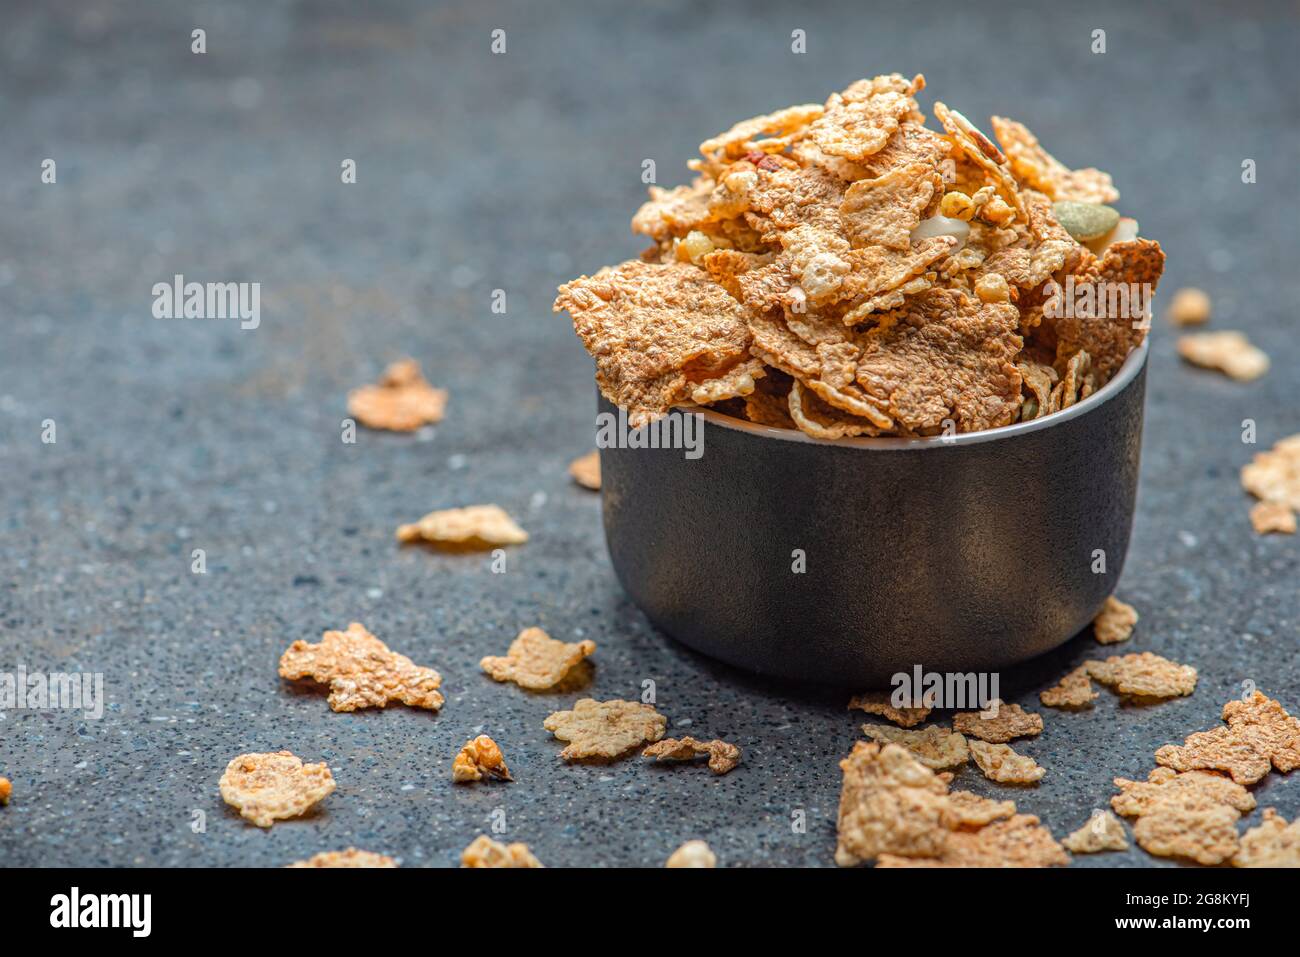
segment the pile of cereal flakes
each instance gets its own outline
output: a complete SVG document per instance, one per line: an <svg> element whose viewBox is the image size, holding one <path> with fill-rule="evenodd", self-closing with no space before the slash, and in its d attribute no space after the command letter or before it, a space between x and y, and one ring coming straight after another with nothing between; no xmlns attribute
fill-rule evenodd
<svg viewBox="0 0 1300 957"><path fill-rule="evenodd" d="M1068 168L1048 154L1023 124L993 117L1001 150L959 113L934 103L942 133L928 128L915 100L925 80L893 74L856 82L821 105L806 104L744 121L702 144L694 182L668 190L654 187L631 227L655 242L640 258L564 284L554 305L571 313L576 331L595 359L599 389L639 427L688 402L771 427L796 428L819 438L889 435L914 436L987 429L1050 414L1084 399L1109 379L1146 334L1148 301L1136 317L1065 301L1060 291L1101 283L1156 285L1165 259L1157 242L1137 238L1137 224L1108 205L1119 198L1106 172Z"/></svg>

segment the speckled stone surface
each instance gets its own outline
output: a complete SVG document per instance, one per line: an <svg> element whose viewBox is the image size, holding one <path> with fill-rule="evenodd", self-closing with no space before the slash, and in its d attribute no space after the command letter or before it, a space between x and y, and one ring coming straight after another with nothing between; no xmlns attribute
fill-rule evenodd
<svg viewBox="0 0 1300 957"><path fill-rule="evenodd" d="M980 120L997 111L1025 120L1064 161L1111 170L1130 213L1170 254L1163 295L1195 283L1215 297L1214 328L1244 328L1275 360L1269 376L1249 386L1179 365L1165 322L1155 324L1139 513L1120 591L1143 615L1128 651L1151 650L1198 666L1202 679L1191 699L1127 708L1105 690L1091 714L1039 710L1035 692L1099 649L1088 634L1002 680L1008 698L1045 713L1046 731L1022 747L1049 770L1041 786L1014 795L1061 837L1107 803L1112 775L1144 776L1155 747L1216 723L1220 707L1247 679L1300 708L1300 539L1252 534L1236 472L1256 449L1241 442L1242 419L1255 419L1262 447L1300 430L1294 165L1300 150L1296 10L1275 3L1184 3L1169 17L1125 3L1003 6L823 4L504 5L495 3L28 4L9 12L0 39L0 204L0 670L103 672L109 704L102 721L60 711L0 713L0 772L14 781L13 804L0 810L0 864L272 866L351 845L400 857L406 866L446 866L496 818L549 865L659 865L682 840L706 837L724 865L831 865L841 758L859 735L844 692L766 682L696 656L653 631L618 590L604 552L597 497L568 480L566 463L592 445L592 367L551 301L556 283L639 251L626 223L642 194L641 160L655 158L661 183L681 182L695 143L745 116L812 99L875 71L925 71L934 96ZM742 767L720 779L701 767L565 767L541 720L575 696L533 696L486 679L476 664L530 625L598 643L595 697L636 697L650 680L673 733L725 737L746 749ZM275 663L289 643L354 620L445 677L445 710L331 713L321 695L285 687ZM260 831L221 803L216 780L235 754L284 748L333 767L339 786L314 815ZM339 440L345 393L408 353L452 396L445 423L412 437L362 431L353 446ZM392 529L434 507L497 501L533 534L496 575L485 558L395 547ZM262 283L261 325L151 318L151 286L174 276ZM503 744L515 784L453 788L449 766L460 744L481 731ZM1256 789L1261 805L1300 814L1300 782L1273 775ZM1133 850L1078 860L1078 866L1165 864ZM957 783L983 794L1011 794L966 768ZM192 28L207 29L207 54L190 53ZM507 30L506 55L488 52L492 29ZM57 160L57 184L40 184L43 158ZM1258 184L1241 184L1242 159L1257 161ZM791 30L806 30L808 53L790 53ZM1106 30L1107 54L1090 53L1092 30ZM207 574L190 573L194 548L206 550ZM491 290L506 290L507 314L491 312ZM351 158L359 181L341 185L340 163ZM44 419L56 421L56 443L40 442Z"/></svg>

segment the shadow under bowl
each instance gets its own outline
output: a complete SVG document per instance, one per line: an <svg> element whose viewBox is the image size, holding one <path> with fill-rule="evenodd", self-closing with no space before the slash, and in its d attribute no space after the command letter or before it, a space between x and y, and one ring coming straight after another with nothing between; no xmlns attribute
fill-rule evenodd
<svg viewBox="0 0 1300 957"><path fill-rule="evenodd" d="M989 673L1056 648L1088 625L1119 580L1131 534L1138 477L1148 345L1144 342L1102 389L1069 409L1035 420L989 431L923 439L861 438L827 442L702 410L702 455L689 459L682 448L601 448L603 518L609 555L622 586L657 628L701 653L761 674L862 688L883 687L899 672ZM617 416L619 411L602 397L598 411Z"/></svg>

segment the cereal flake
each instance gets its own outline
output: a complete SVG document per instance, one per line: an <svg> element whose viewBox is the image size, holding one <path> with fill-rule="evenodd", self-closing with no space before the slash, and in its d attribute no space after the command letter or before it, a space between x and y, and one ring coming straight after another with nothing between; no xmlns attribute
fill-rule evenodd
<svg viewBox="0 0 1300 957"><path fill-rule="evenodd" d="M1177 339L1177 350L1180 356L1191 364L1220 371L1238 381L1252 381L1265 375L1271 366L1268 354L1251 344L1244 332L1226 330L1184 334Z"/></svg>
<svg viewBox="0 0 1300 957"><path fill-rule="evenodd" d="M1069 864L1069 856L1035 815L1016 814L1006 820L996 821L976 830L953 831L949 836L943 854L932 860L904 857L893 854L882 855L877 866L881 867L1008 868L1063 866Z"/></svg>
<svg viewBox="0 0 1300 957"><path fill-rule="evenodd" d="M948 835L942 823L948 787L930 770L911 757L905 749L896 745L858 742L848 757L842 760L843 783L838 816L838 840L835 859L839 866L853 866L876 859L882 854L902 854L914 857L939 857L944 851Z"/></svg>
<svg viewBox="0 0 1300 957"><path fill-rule="evenodd" d="M239 811L242 817L259 827L268 828L277 820L300 816L335 790L335 781L326 763L305 764L288 750L275 753L248 753L235 758L228 765L219 782L220 791L224 801Z"/></svg>
<svg viewBox="0 0 1300 957"><path fill-rule="evenodd" d="M969 742L970 751L977 765L988 779L1001 783L1023 785L1035 784L1046 774L1046 770L1037 764L1032 757L1018 753L1006 744L985 742L977 739Z"/></svg>
<svg viewBox="0 0 1300 957"><path fill-rule="evenodd" d="M665 863L666 868L716 868L716 855L705 841L699 840L692 840L684 843L672 853Z"/></svg>
<svg viewBox="0 0 1300 957"><path fill-rule="evenodd" d="M705 743L688 736L680 739L663 739L647 747L642 753L643 757L655 758L659 761L689 761L702 756L708 756L708 766L715 774L722 775L734 769L740 762L742 752L739 747L716 738Z"/></svg>
<svg viewBox="0 0 1300 957"><path fill-rule="evenodd" d="M391 364L382 375L378 383L353 390L348 397L348 412L362 424L370 428L397 431L414 431L425 425L439 422L443 419L448 396L448 391L432 387L424 378L417 361L408 358Z"/></svg>
<svg viewBox="0 0 1300 957"><path fill-rule="evenodd" d="M599 490L601 486L601 478L600 459L598 449L592 451L572 461L567 470L576 483L590 490Z"/></svg>
<svg viewBox="0 0 1300 957"><path fill-rule="evenodd" d="M528 541L528 534L514 522L506 512L494 503L434 511L427 514L414 523L400 525L395 535L400 543L423 541L445 549L486 550L505 545L521 544Z"/></svg>
<svg viewBox="0 0 1300 957"><path fill-rule="evenodd" d="M504 845L484 835L479 835L461 854L461 868L540 868L544 866L531 852L525 843L514 843Z"/></svg>
<svg viewBox="0 0 1300 957"><path fill-rule="evenodd" d="M914 727L924 721L932 711L929 707L898 707L894 705L891 692L873 691L853 696L848 705L849 710L860 710L870 714L882 716L900 726L906 728Z"/></svg>
<svg viewBox="0 0 1300 957"><path fill-rule="evenodd" d="M1111 687L1120 694L1137 698L1161 699L1190 695L1196 686L1197 670L1193 667L1179 664L1149 652L1119 656L1113 656L1102 661L1090 660L1084 663L1093 679Z"/></svg>
<svg viewBox="0 0 1300 957"><path fill-rule="evenodd" d="M399 866L395 859L381 854L351 848L341 851L321 852L308 859L295 862L286 866L290 868L395 868Z"/></svg>
<svg viewBox="0 0 1300 957"><path fill-rule="evenodd" d="M925 766L934 770L957 767L967 762L969 754L965 737L942 726L936 725L914 731L879 725L862 725L863 734L879 744L895 744L905 748L912 757Z"/></svg>
<svg viewBox="0 0 1300 957"><path fill-rule="evenodd" d="M1235 867L1300 868L1300 818L1289 823L1273 808L1265 808L1260 825L1246 831L1240 838L1239 849L1231 861Z"/></svg>
<svg viewBox="0 0 1300 957"><path fill-rule="evenodd" d="M509 781L513 780L500 748L492 738L486 735L480 735L465 744L453 761L452 775L454 783L468 783L488 779Z"/></svg>
<svg viewBox="0 0 1300 957"><path fill-rule="evenodd" d="M1111 811L1099 811L1093 813L1089 821L1063 839L1062 845L1073 854L1084 854L1125 850L1129 846L1124 825Z"/></svg>
<svg viewBox="0 0 1300 957"><path fill-rule="evenodd" d="M415 665L409 658L391 650L360 623L352 622L345 631L325 631L321 643L313 644L301 639L294 642L279 660L279 675L286 680L310 679L330 686L328 702L333 711L346 712L371 707L385 707L395 700L408 706L438 711L445 700L439 691L441 676L434 669Z"/></svg>
<svg viewBox="0 0 1300 957"><path fill-rule="evenodd" d="M1099 643L1105 645L1117 643L1128 640L1139 617L1135 608L1117 599L1113 596L1109 596L1100 612L1093 621L1095 639Z"/></svg>
<svg viewBox="0 0 1300 957"><path fill-rule="evenodd" d="M965 712L954 715L953 725L956 731L992 743L1004 743L1019 737L1030 737L1039 735L1044 727L1042 717L1036 713L1026 712L1017 704L1007 704L995 699L984 712Z"/></svg>
<svg viewBox="0 0 1300 957"><path fill-rule="evenodd" d="M1040 702L1046 706L1066 710L1076 710L1091 707L1093 701L1100 695L1094 690L1088 675L1087 665L1083 665L1066 674L1057 685L1040 693Z"/></svg>
<svg viewBox="0 0 1300 957"><path fill-rule="evenodd" d="M573 710L556 712L545 718L544 727L567 745L560 753L561 760L570 761L611 761L619 758L646 742L654 742L662 739L668 720L652 707L641 703L618 700L601 702L588 698L577 701Z"/></svg>
<svg viewBox="0 0 1300 957"><path fill-rule="evenodd" d="M588 639L573 643L565 643L552 638L543 629L532 627L522 631L512 643L505 657L484 656L479 665L497 682L510 681L525 689L537 691L551 690L562 684L571 671L595 651L596 644Z"/></svg>

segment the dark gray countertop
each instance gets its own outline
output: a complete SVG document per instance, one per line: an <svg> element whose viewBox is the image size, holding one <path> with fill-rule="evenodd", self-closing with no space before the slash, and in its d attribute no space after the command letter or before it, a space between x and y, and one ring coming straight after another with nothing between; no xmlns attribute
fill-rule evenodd
<svg viewBox="0 0 1300 957"><path fill-rule="evenodd" d="M1273 356L1273 372L1250 386L1180 366L1165 322L1155 324L1139 514L1120 591L1143 615L1129 650L1152 650L1200 668L1195 696L1150 708L1123 707L1104 691L1093 714L1046 713L1046 732L1022 747L1049 769L1042 786L1014 796L1062 836L1107 802L1112 775L1144 776L1156 747L1217 723L1220 706L1249 678L1295 709L1300 703L1300 539L1252 534L1237 469L1256 450L1240 441L1242 419L1255 419L1262 447L1299 430L1295 157L1300 154L1296 9L1268 3L1185 3L1170 17L1130 4L807 4L508 5L476 3L27 4L9 12L0 42L0 198L0 670L103 672L110 707L101 721L59 711L0 713L0 773L14 780L14 803L0 810L0 865L275 865L348 844L399 856L406 865L449 865L498 810L547 865L658 865L685 838L706 837L724 865L830 865L842 758L859 735L844 694L759 680L696 656L655 632L619 591L604 552L597 497L571 484L564 467L592 444L592 368L564 319L549 312L556 283L638 252L626 222L642 196L641 160L655 158L661 183L679 182L697 142L745 116L822 97L863 74L924 71L935 97L980 120L997 111L1022 119L1065 161L1109 169L1125 196L1121 204L1170 255L1163 292L1198 284L1214 295L1216 328L1242 328ZM573 697L533 697L486 679L476 665L529 624L599 643L595 697L633 697L650 677L673 732L723 736L745 748L745 764L728 776L626 761L606 768L565 767L541 719ZM321 696L285 688L275 666L287 644L354 620L445 677L446 706L438 716L401 709L335 715ZM220 802L216 779L236 753L284 748L333 766L339 787L316 814L261 832ZM446 422L416 437L362 432L355 446L339 442L345 392L408 352L452 395ZM487 501L503 504L534 536L500 576L482 558L395 548L392 529L432 508ZM172 276L262 283L262 326L151 318L151 286ZM511 786L452 788L453 752L477 731L499 739L518 780ZM1036 691L1098 649L1088 634L1002 681L1036 711ZM1300 783L1273 775L1257 789L1261 804L1300 814ZM1165 864L1134 851L1078 860L1077 866ZM983 794L1004 792L969 767L957 781ZM207 54L189 53L193 27L207 29ZM190 574L191 549L206 550L208 574ZM492 29L507 30L507 54L488 52ZM790 54L790 30L806 30L808 53ZM1258 184L1240 183L1242 159L1257 160ZM57 160L57 184L39 183L43 158ZM358 184L339 183L344 158L357 160ZM490 311L491 289L507 290L508 313ZM1106 30L1107 54L1089 52L1092 30ZM57 443L39 441L43 419L56 420ZM794 810L807 811L807 833L791 829Z"/></svg>

